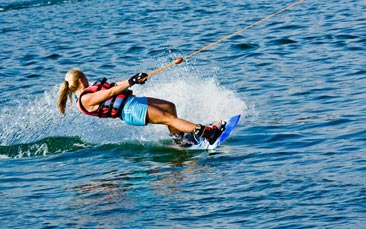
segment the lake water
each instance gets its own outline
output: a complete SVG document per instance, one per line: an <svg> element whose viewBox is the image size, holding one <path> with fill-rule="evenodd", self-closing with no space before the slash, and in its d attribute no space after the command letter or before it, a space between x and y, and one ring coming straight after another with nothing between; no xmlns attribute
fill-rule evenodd
<svg viewBox="0 0 366 229"><path fill-rule="evenodd" d="M366 2L353 0L306 1L197 55L150 78L144 86L137 85L132 88L136 94L166 99L175 103L180 117L199 123L204 123L238 114L243 116L233 135L225 144L213 151L185 151L168 148L170 140L165 126L130 127L117 120L99 119L82 115L74 108L68 108L66 117L56 111L57 92L66 72L73 67L81 68L92 81L105 76L112 81L126 79L138 72L149 72L169 63L178 57L187 55L207 45L289 5L292 1L207 1L188 1L48 0L10 1L0 1L0 51L0 219L2 228L295 228L366 228L366 214Z"/></svg>

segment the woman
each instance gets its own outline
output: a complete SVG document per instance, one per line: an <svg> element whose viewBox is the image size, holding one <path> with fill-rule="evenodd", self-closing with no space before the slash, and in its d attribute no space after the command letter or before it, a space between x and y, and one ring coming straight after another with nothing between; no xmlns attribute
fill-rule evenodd
<svg viewBox="0 0 366 229"><path fill-rule="evenodd" d="M148 75L145 73L140 73L133 76L128 80L124 80L116 83L110 84L106 82L106 78L90 86L87 78L83 72L79 69L73 68L65 74L65 79L59 91L58 106L59 111L63 114L65 113L66 104L68 97L71 101L73 92L77 97L77 107L82 113L103 118L121 118L126 124L138 126L145 125L149 123L156 124L163 124L167 126L174 141L178 144L184 144L183 133L192 133L198 136L202 136L208 140L212 145L225 128L224 121L218 121L211 125L207 126L193 123L177 117L175 104L167 101L149 97L137 97L132 95L132 91L127 89L135 84L144 84Z"/></svg>

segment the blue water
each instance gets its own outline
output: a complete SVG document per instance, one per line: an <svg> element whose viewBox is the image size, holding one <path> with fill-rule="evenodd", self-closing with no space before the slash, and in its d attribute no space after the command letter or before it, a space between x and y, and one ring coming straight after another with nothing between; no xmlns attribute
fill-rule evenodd
<svg viewBox="0 0 366 229"><path fill-rule="evenodd" d="M170 100L175 103L181 117L196 122L206 122L240 113L243 117L233 135L225 144L213 151L191 152L170 149L167 129L162 126L132 127L115 120L104 120L80 115L75 108L68 108L66 117L57 113L56 104L58 88L67 70L78 66L93 80L105 76L113 81L125 79L138 72L149 72L238 30L292 3L292 1L192 1L46 0L0 1L0 218L2 228L289 228L365 228L366 216L366 2L353 0L306 1L197 55L150 78L146 84L134 86L134 93Z"/></svg>

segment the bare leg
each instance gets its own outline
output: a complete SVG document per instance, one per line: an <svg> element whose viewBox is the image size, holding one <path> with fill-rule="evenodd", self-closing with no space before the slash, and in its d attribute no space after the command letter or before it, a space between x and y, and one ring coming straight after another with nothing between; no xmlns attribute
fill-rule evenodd
<svg viewBox="0 0 366 229"><path fill-rule="evenodd" d="M196 124L179 118L178 119L176 109L174 104L168 101L152 98L148 98L148 105L149 103L147 114L147 122L154 124L162 124L167 125L171 133L178 133L182 132L189 133L193 132L196 127Z"/></svg>
<svg viewBox="0 0 366 229"><path fill-rule="evenodd" d="M174 103L165 100L154 98L148 97L148 105L157 107L164 111L169 113L177 117L177 113L176 108Z"/></svg>

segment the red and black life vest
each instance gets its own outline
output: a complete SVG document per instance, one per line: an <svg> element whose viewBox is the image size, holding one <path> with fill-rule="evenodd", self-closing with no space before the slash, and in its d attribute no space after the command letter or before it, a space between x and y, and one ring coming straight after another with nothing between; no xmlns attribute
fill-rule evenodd
<svg viewBox="0 0 366 229"><path fill-rule="evenodd" d="M132 93L132 91L128 89L124 90L121 94L114 96L104 102L100 104L97 110L90 112L85 109L81 102L81 97L88 93L92 93L96 92L100 90L104 90L109 89L115 85L114 83L110 84L106 82L108 78L104 78L101 80L97 80L93 85L88 87L89 88L84 89L77 100L77 106L79 110L83 113L87 115L96 116L102 118L121 118L121 112L125 103L127 99Z"/></svg>

